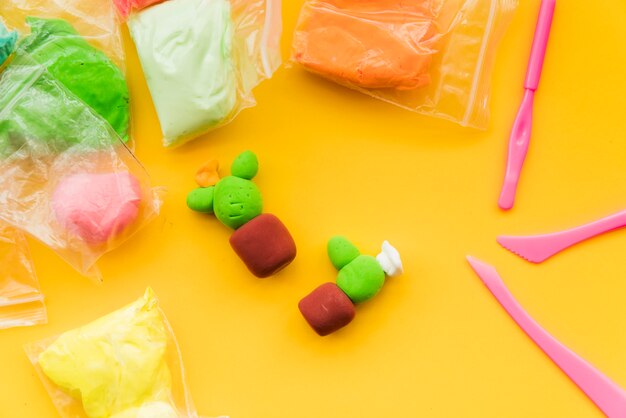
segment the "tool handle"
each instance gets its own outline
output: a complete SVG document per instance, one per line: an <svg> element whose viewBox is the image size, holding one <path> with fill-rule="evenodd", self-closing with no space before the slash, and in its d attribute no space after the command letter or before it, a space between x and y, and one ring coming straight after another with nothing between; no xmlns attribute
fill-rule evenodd
<svg viewBox="0 0 626 418"><path fill-rule="evenodd" d="M512 208L514 204L518 183L520 178L521 172L528 150L530 141L532 126L534 91L527 89L515 120L509 141L508 153L506 171L500 197L498 203L500 208L504 210L508 210Z"/></svg>
<svg viewBox="0 0 626 418"><path fill-rule="evenodd" d="M597 369L560 342L541 327L523 308L511 294L494 268L472 257L468 257L469 262L481 278L487 287L503 307L520 327L570 378L609 418L626 418L626 392Z"/></svg>
<svg viewBox="0 0 626 418"><path fill-rule="evenodd" d="M538 21L535 32L525 83L525 89L537 90L539 84L550 32L555 8L556 0L542 0Z"/></svg>

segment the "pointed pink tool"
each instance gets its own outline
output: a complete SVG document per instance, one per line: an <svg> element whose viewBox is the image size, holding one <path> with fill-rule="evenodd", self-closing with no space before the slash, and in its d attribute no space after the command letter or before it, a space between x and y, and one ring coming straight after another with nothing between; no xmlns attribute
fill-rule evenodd
<svg viewBox="0 0 626 418"><path fill-rule="evenodd" d="M498 243L505 248L510 251L533 263L540 263L560 252L570 247L583 241L604 233L618 229L626 226L626 211L622 211L607 217L591 223L565 231L542 235L530 236L501 236L497 238Z"/></svg>
<svg viewBox="0 0 626 418"><path fill-rule="evenodd" d="M499 202L499 207L504 210L508 210L513 207L517 188L523 164L528 150L531 134L534 94L538 87L551 27L555 8L556 0L543 0L541 6L525 81L525 94L514 123L510 137L506 172Z"/></svg>
<svg viewBox="0 0 626 418"><path fill-rule="evenodd" d="M495 269L491 266L468 255L469 263L493 295L520 327L585 394L610 418L626 418L626 392L586 361L561 343L544 330L536 321L529 316L508 290Z"/></svg>

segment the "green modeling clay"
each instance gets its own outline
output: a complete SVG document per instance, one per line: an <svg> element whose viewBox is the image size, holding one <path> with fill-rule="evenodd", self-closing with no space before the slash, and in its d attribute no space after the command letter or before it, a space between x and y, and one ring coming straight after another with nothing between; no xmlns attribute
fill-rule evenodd
<svg viewBox="0 0 626 418"><path fill-rule="evenodd" d="M231 166L232 175L218 180L214 186L197 188L188 194L187 201L188 207L195 211L206 213L214 213L220 222L233 229L237 229L262 213L262 198L259 189L251 180L258 171L258 162L255 154L250 151L245 151L236 158Z"/></svg>
<svg viewBox="0 0 626 418"><path fill-rule="evenodd" d="M109 124L83 102L70 92L40 65L32 62L28 57L18 54L0 75L0 156L8 156L20 149L27 149L31 152L52 153L80 143L89 148L99 148L119 141Z"/></svg>
<svg viewBox="0 0 626 418"><path fill-rule="evenodd" d="M220 179L218 172L219 164L217 160L211 160L204 164L196 173L195 180L200 187L190 192L187 198L187 205L192 210L205 213L214 213L218 220L235 231L229 239L231 247L256 277L265 278L277 273L294 260L297 251L295 243L288 230L276 216L268 213L262 213L263 205L261 194L256 185L251 181L258 172L258 161L256 155L248 150L238 156L231 165L231 176Z"/></svg>
<svg viewBox="0 0 626 418"><path fill-rule="evenodd" d="M402 273L403 267L398 251L385 240L382 245L381 253L374 257L359 254L359 250L349 241L345 237L337 236L329 240L327 248L329 257L332 263L339 271L336 285L332 283L326 283L318 287L300 301L298 307L304 318L317 334L321 336L326 336L348 325L353 319L356 313L354 304L366 301L374 296L379 292L385 281L385 275L392 277Z"/></svg>
<svg viewBox="0 0 626 418"><path fill-rule="evenodd" d="M90 418L108 418L112 415L122 413L122 417L127 417L130 409L140 407L144 404L159 401L166 401L171 395L171 380L165 357L168 340L167 329L158 307L158 302L151 289L148 289L143 297L126 307L101 318L83 327L64 333L39 356L38 362L46 376L54 383L72 396L81 400L86 415ZM163 412L160 416L167 417L167 408L158 405L154 408Z"/></svg>
<svg viewBox="0 0 626 418"><path fill-rule="evenodd" d="M245 179L250 180L255 177L258 172L259 167L257 157L253 152L249 151L245 151L236 158L233 162L231 166L231 172L233 176Z"/></svg>
<svg viewBox="0 0 626 418"><path fill-rule="evenodd" d="M128 139L129 115L129 93L123 73L103 52L93 47L65 20L29 17L25 19L31 28L31 34L20 41L18 54L24 52L37 62L45 66L52 75L78 97L108 121L125 143ZM72 123L71 119L67 116L64 123ZM54 108L54 103L48 105Z"/></svg>
<svg viewBox="0 0 626 418"><path fill-rule="evenodd" d="M262 199L261 194L258 188L252 181L233 176L229 176L220 180L215 186L214 203L214 211L217 218L224 224L235 230L262 213Z"/></svg>
<svg viewBox="0 0 626 418"><path fill-rule="evenodd" d="M339 236L335 236L329 240L327 247L328 255L331 262L339 271L336 281L338 286L350 299L354 303L361 303L375 296L381 289L385 281L385 275L392 277L402 273L402 263L398 252L387 241L383 242L380 254L375 258L367 255L361 255L358 249L346 238Z"/></svg>
<svg viewBox="0 0 626 418"><path fill-rule="evenodd" d="M339 287L354 303L364 302L377 294L383 286L385 279L385 274L382 268L374 257L366 255L360 255L340 270L336 280Z"/></svg>
<svg viewBox="0 0 626 418"><path fill-rule="evenodd" d="M17 39L17 31L9 32L0 20L0 66L4 63L14 50Z"/></svg>
<svg viewBox="0 0 626 418"><path fill-rule="evenodd" d="M187 199L187 204L189 208L197 212L213 214L214 196L214 187L210 187L202 188L202 187L194 190L188 194Z"/></svg>
<svg viewBox="0 0 626 418"><path fill-rule="evenodd" d="M340 270L360 255L359 251L346 237L336 236L329 240L327 247L328 255L331 262L336 269Z"/></svg>

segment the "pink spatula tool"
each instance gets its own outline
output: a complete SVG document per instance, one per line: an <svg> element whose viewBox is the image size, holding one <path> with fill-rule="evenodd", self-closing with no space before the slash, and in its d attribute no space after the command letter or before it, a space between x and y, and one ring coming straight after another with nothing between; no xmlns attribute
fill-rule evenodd
<svg viewBox="0 0 626 418"><path fill-rule="evenodd" d="M516 254L533 263L540 263L567 248L598 235L626 226L626 211L622 211L594 222L565 231L542 235L528 236L501 236L497 238L498 243L508 250Z"/></svg>
<svg viewBox="0 0 626 418"><path fill-rule="evenodd" d="M538 87L554 13L556 0L543 0L541 6L525 81L525 93L511 132L510 137L506 172L499 202L500 209L507 210L513 207L517 188L522 168L528 149L531 135L534 94Z"/></svg>
<svg viewBox="0 0 626 418"><path fill-rule="evenodd" d="M467 256L469 263L486 286L507 312L524 331L581 390L610 418L626 418L626 392L586 361L561 343L544 330L540 325L529 316L508 290L499 275L493 267L472 257Z"/></svg>

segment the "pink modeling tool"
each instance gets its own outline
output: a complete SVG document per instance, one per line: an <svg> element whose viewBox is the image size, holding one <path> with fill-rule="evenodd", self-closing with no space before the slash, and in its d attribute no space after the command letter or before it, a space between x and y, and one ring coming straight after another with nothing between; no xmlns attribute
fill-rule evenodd
<svg viewBox="0 0 626 418"><path fill-rule="evenodd" d="M531 135L534 94L538 87L554 13L556 0L543 0L541 6L525 81L525 93L511 132L505 178L499 201L500 209L507 210L513 207L521 171L528 149Z"/></svg>
<svg viewBox="0 0 626 418"><path fill-rule="evenodd" d="M565 231L542 235L528 236L501 236L497 238L498 243L506 249L533 263L540 263L560 252L570 247L583 241L604 233L621 228L626 226L626 211L622 211L607 217L591 223Z"/></svg>
<svg viewBox="0 0 626 418"><path fill-rule="evenodd" d="M493 267L472 257L467 256L469 263L486 286L503 307L519 326L586 395L610 418L626 418L626 392L586 361L561 343L544 330L540 325L529 316L508 290L499 275Z"/></svg>

